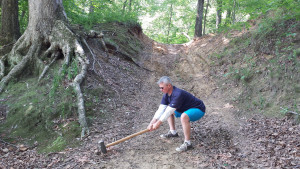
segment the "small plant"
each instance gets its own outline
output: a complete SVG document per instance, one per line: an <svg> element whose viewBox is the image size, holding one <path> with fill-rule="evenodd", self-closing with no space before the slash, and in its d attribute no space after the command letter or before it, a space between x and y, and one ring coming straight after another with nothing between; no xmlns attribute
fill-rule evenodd
<svg viewBox="0 0 300 169"><path fill-rule="evenodd" d="M264 109L265 105L266 105L266 101L264 97L262 96L260 96L259 101L260 109Z"/></svg>

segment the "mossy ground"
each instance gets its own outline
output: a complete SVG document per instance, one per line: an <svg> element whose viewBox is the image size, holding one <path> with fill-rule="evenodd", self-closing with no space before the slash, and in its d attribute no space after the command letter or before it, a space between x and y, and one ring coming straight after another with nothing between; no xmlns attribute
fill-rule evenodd
<svg viewBox="0 0 300 169"><path fill-rule="evenodd" d="M67 77L71 77L70 73L75 71L72 66L65 71L66 72L64 76L58 76L57 73L60 67L58 63L41 82L37 83L37 77L26 77L11 82L8 85L5 92L0 95L1 105L6 107L6 122L0 124L0 133L2 133L1 139L18 144L25 144L32 147L37 145L40 152L50 152L63 150L64 148L78 145L81 129L77 119L77 100L73 88L70 84L71 80ZM93 116L95 112L91 99L87 99L86 104L86 115L90 125L92 122ZM99 89L87 92L86 98L94 98L97 102L97 95L100 95L103 90Z"/></svg>

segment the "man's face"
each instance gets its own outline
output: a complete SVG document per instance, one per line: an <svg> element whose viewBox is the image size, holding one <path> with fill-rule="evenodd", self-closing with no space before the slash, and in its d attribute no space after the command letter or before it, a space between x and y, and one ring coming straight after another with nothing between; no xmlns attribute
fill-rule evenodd
<svg viewBox="0 0 300 169"><path fill-rule="evenodd" d="M172 85L168 84L160 83L159 86L160 90L164 93L168 93L170 89L170 86Z"/></svg>

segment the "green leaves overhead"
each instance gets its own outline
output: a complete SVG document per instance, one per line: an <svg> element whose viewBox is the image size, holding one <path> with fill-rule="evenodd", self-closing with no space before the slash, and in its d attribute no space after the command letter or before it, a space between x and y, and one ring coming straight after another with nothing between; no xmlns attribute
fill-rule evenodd
<svg viewBox="0 0 300 169"><path fill-rule="evenodd" d="M118 22L126 22L130 21L137 22L138 20L138 16L143 12L141 4L143 2L136 0L124 0L120 1L120 0L116 1L110 0L65 0L63 3L69 19L73 23L80 24L87 28L87 29L98 23L117 21Z"/></svg>
<svg viewBox="0 0 300 169"><path fill-rule="evenodd" d="M78 24L84 26L87 30L96 24L106 22L116 22L142 23L143 31L150 37L158 42L169 43L184 43L194 36L197 11L196 10L198 0L63 0L64 7L70 22L73 24ZM248 25L247 20L254 19L263 15L270 17L281 18L285 20L292 19L300 19L300 0L209 0L208 9L206 9L208 0L204 0L204 11L208 11L206 19L201 22L205 25L205 34L243 28ZM28 0L21 0L19 3L19 14L20 28L22 33L26 29L28 21ZM216 18L217 8L221 12Z"/></svg>

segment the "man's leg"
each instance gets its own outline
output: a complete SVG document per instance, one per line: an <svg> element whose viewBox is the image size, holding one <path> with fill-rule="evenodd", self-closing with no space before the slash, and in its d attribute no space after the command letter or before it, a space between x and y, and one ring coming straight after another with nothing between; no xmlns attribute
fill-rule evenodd
<svg viewBox="0 0 300 169"><path fill-rule="evenodd" d="M185 140L185 141L189 141L190 139L190 135L191 129L190 120L189 116L185 113L184 112L181 116L181 121L183 129Z"/></svg>
<svg viewBox="0 0 300 169"><path fill-rule="evenodd" d="M178 134L175 129L175 118L173 113L168 119L168 123L170 128L170 131L168 133L160 135L160 137L164 138L177 137L178 137Z"/></svg>
<svg viewBox="0 0 300 169"><path fill-rule="evenodd" d="M187 112L182 113L181 117L181 121L183 129L183 130L185 137L185 141L190 141L191 130L191 126L190 121L196 121L203 117L205 113L201 111L202 110L195 108L193 108L186 111Z"/></svg>
<svg viewBox="0 0 300 169"><path fill-rule="evenodd" d="M176 151L183 152L181 151L186 151L192 148L192 145L190 140L191 130L191 126L190 121L196 121L203 117L204 113L199 109L193 108L186 111L187 112L182 113L181 118L181 122L183 129L185 139L183 144L180 147L176 148Z"/></svg>
<svg viewBox="0 0 300 169"><path fill-rule="evenodd" d="M170 129L171 130L175 130L175 121L174 114L172 114L168 119L168 121L167 119Z"/></svg>

